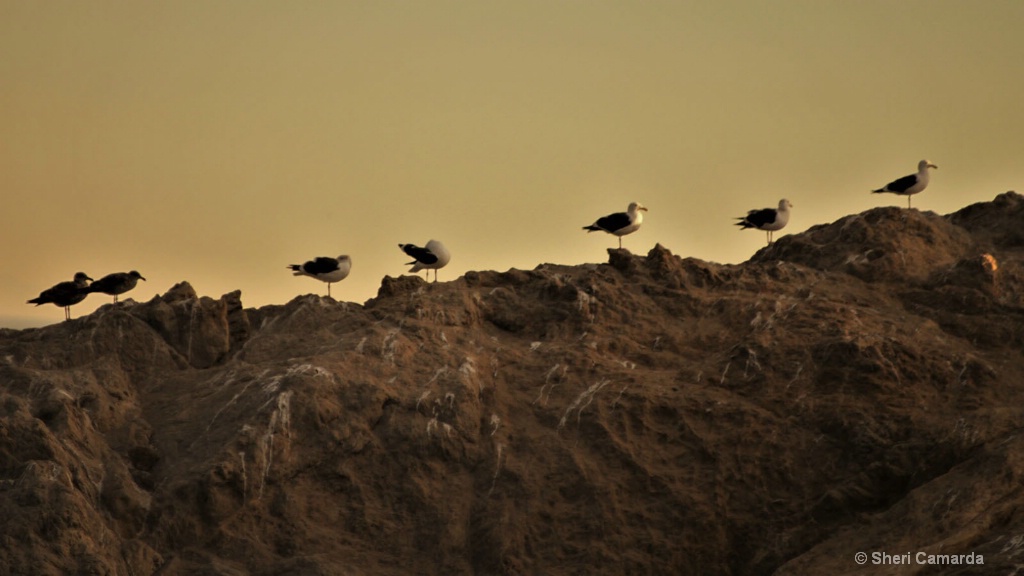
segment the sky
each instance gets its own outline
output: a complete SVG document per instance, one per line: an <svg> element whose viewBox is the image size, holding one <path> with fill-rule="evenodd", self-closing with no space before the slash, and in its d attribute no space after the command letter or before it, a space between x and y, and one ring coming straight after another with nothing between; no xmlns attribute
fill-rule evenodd
<svg viewBox="0 0 1024 576"><path fill-rule="evenodd" d="M97 279L110 272L137 270L148 279L126 296L144 302L183 280L214 299L238 288L246 307L283 304L304 293L326 294L325 283L292 275L285 266L320 256L351 255L352 273L331 289L335 299L361 303L375 296L383 277L405 274L408 260L396 244L442 240L453 255L439 280L454 280L468 271L605 262L617 238L580 228L637 200L649 208L643 226L622 244L636 255L660 244L678 255L722 263L742 263L764 245L765 233L733 227L736 217L786 198L794 205L789 225L776 238L879 206L905 206L905 197L867 193L931 160L939 166L927 190L913 199L914 208L945 214L1023 186L1024 3L1017 0L702 0L317 1L205 0L156 1L0 0L0 327L25 328L63 321L62 309L25 303L80 270ZM88 314L111 299L96 293L72 308L73 318Z"/></svg>

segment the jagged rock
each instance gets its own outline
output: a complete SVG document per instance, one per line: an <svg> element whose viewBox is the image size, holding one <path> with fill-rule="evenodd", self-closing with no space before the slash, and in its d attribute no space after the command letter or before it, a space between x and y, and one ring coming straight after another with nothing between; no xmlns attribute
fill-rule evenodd
<svg viewBox="0 0 1024 576"><path fill-rule="evenodd" d="M226 313L230 345L230 351L237 352L240 348L248 339L251 334L251 325L247 314L242 305L240 290L236 290L221 297L226 306Z"/></svg>
<svg viewBox="0 0 1024 576"><path fill-rule="evenodd" d="M609 264L614 268L624 273L630 273L636 270L637 265L630 250L619 248L620 249L608 248L609 260Z"/></svg>
<svg viewBox="0 0 1024 576"><path fill-rule="evenodd" d="M401 294L409 293L422 288L428 284L418 276L405 275L395 278L386 275L382 280L381 287L379 288L377 298L392 297Z"/></svg>
<svg viewBox="0 0 1024 576"><path fill-rule="evenodd" d="M179 282L166 292L164 296L159 299L169 304L183 301L188 302L197 299L198 295L192 286L187 282Z"/></svg>
<svg viewBox="0 0 1024 576"><path fill-rule="evenodd" d="M832 224L815 226L803 234L784 236L773 244L758 251L751 261L780 260L797 263L820 270L844 272L866 281L898 281L922 283L935 267L952 264L968 254L972 241L968 232L936 214L885 206L843 218Z"/></svg>
<svg viewBox="0 0 1024 576"><path fill-rule="evenodd" d="M740 266L677 257L660 244L643 256L610 249L608 264L471 272L459 280L429 284L417 277L384 278L378 296L363 306L308 294L281 305L245 310L238 291L213 299L200 296L185 282L146 303L101 307L95 314L47 328L0 332L0 564L11 574L503 574L571 572L601 574L829 574L855 571L854 552L878 550L984 554L972 574L1012 573L1022 544L1021 447L1024 327L1024 244L1017 235L1024 199L1011 192L945 217L909 210L880 208L781 238ZM964 573L961 566L937 566L928 573Z"/></svg>
<svg viewBox="0 0 1024 576"><path fill-rule="evenodd" d="M165 295L155 297L149 302L131 309L131 313L142 319L155 329L157 333L191 365L197 368L207 368L220 362L232 348L232 325L235 329L234 344L238 347L248 331L248 322L244 319L245 313L241 308L239 290L215 300L207 297L200 298L186 281L173 286ZM229 323L229 310L233 321Z"/></svg>
<svg viewBox="0 0 1024 576"><path fill-rule="evenodd" d="M949 216L949 221L953 224L969 231L976 242L988 244L991 249L1010 249L1024 247L1024 229L1019 225L1024 219L1024 196L1012 191L998 195L992 202L978 203L964 208Z"/></svg>

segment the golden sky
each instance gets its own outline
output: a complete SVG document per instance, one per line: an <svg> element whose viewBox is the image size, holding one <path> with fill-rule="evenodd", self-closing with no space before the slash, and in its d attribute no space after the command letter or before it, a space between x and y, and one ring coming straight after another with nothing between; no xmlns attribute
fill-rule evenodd
<svg viewBox="0 0 1024 576"><path fill-rule="evenodd" d="M212 298L240 288L245 306L280 305L303 293L326 294L326 284L293 275L284 267L318 256L351 255L352 275L331 289L336 298L361 303L375 295L383 275L400 276L409 260L396 244L441 239L454 255L439 279L451 280L470 270L531 269L542 263L604 262L616 238L580 228L637 200L649 208L643 228L624 239L624 247L643 255L658 242L676 254L725 263L742 262L764 245L764 233L734 228L734 217L788 198L795 204L789 226L775 238L881 205L905 206L905 198L867 192L913 170L923 157L941 166L913 207L944 214L1022 186L1024 119L1024 2L1014 0L539 1L138 1L0 0L0 187L2 193L0 327L38 326L63 320L61 309L24 303L79 270L93 277L136 268L149 280L128 295L142 302L184 280ZM111 300L97 293L71 309L77 318Z"/></svg>

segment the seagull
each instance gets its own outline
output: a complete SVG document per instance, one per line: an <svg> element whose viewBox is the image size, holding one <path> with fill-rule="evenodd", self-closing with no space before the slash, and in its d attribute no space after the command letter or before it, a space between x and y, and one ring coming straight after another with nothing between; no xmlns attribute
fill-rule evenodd
<svg viewBox="0 0 1024 576"><path fill-rule="evenodd" d="M746 216L737 218L740 222L735 223L743 229L754 228L766 231L768 244L772 244L772 232L784 228L788 223L790 214L789 210L793 206L786 198L779 201L778 209L767 208L758 210L750 210Z"/></svg>
<svg viewBox="0 0 1024 576"><path fill-rule="evenodd" d="M589 232L598 231L604 231L619 237L619 248L622 249L622 236L632 233L639 229L643 221L643 216L639 211L647 211L647 208L636 202L629 203L627 212L616 213L599 218L593 225L582 227Z"/></svg>
<svg viewBox="0 0 1024 576"><path fill-rule="evenodd" d="M59 283L44 291L36 298L26 301L38 305L50 303L64 308L66 321L70 321L70 306L81 302L87 295L88 282L93 280L83 272L79 272L74 275L74 280Z"/></svg>
<svg viewBox="0 0 1024 576"><path fill-rule="evenodd" d="M85 289L85 293L101 292L113 296L113 303L118 303L118 295L129 291L135 288L138 280L147 280L137 271L133 270L127 273L122 272L109 274L94 282Z"/></svg>
<svg viewBox="0 0 1024 576"><path fill-rule="evenodd" d="M904 195L908 197L908 210L911 206L911 196L921 192L926 188L929 182L929 168L939 169L938 167L927 160L921 160L918 164L918 173L902 177L887 184L883 187L878 189L872 190L872 193L894 193L900 195Z"/></svg>
<svg viewBox="0 0 1024 576"><path fill-rule="evenodd" d="M435 278L434 282L437 282L437 270L445 266L449 263L451 257L450 253L444 245L439 241L431 239L424 247L420 247L413 244L398 244L399 248L406 254L415 260L407 264L413 266L408 272L415 273L421 270L427 270L426 276L429 280L429 270L433 269L435 272Z"/></svg>
<svg viewBox="0 0 1024 576"><path fill-rule="evenodd" d="M294 276L308 276L326 282L328 286L328 296L331 296L330 284L335 282L339 282L349 275L351 268L351 258L347 255L341 255L336 258L326 257L318 257L301 265L294 264L286 267L292 270Z"/></svg>

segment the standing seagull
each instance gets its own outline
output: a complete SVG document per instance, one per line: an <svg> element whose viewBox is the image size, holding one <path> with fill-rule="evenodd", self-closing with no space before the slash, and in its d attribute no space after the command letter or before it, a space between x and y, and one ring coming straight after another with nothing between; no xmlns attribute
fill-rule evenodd
<svg viewBox="0 0 1024 576"><path fill-rule="evenodd" d="M927 160L921 160L918 165L918 173L902 177L887 184L883 187L878 189L872 190L873 193L893 193L907 196L908 200L908 210L911 206L911 196L921 192L926 188L929 182L929 168L939 169L938 167Z"/></svg>
<svg viewBox="0 0 1024 576"><path fill-rule="evenodd" d="M435 278L434 282L437 282L437 270L443 267L449 263L451 257L450 253L447 249L441 242L432 239L423 247L419 247L413 244L397 244L403 252L414 259L415 261L407 263L413 267L408 272L415 273L421 270L427 270L426 276L429 281L429 270L433 269L435 272Z"/></svg>
<svg viewBox="0 0 1024 576"><path fill-rule="evenodd" d="M38 297L26 302L38 305L51 303L64 308L66 321L70 320L70 306L81 302L87 295L88 282L92 280L85 272L79 272L74 275L74 280L59 283L41 293Z"/></svg>
<svg viewBox="0 0 1024 576"><path fill-rule="evenodd" d="M290 265L286 267L293 270L293 275L298 276L302 275L312 277L327 283L328 287L328 296L331 297L330 284L336 282L341 281L349 275L351 268L351 258L347 255L341 255L336 258L324 257L318 257L301 265Z"/></svg>
<svg viewBox="0 0 1024 576"><path fill-rule="evenodd" d="M788 223L790 214L789 210L793 206L786 198L779 201L778 209L767 208L758 210L750 210L746 216L737 218L740 222L735 223L743 229L754 228L767 232L767 244L772 244L772 232L784 228Z"/></svg>
<svg viewBox="0 0 1024 576"><path fill-rule="evenodd" d="M632 233L639 229L643 221L643 216L639 211L647 211L647 208L636 202L629 203L627 212L616 213L599 218L593 225L582 227L589 232L598 231L604 231L619 237L619 248L622 249L622 236Z"/></svg>
<svg viewBox="0 0 1024 576"><path fill-rule="evenodd" d="M118 303L118 296L135 288L138 280L147 280L138 272L133 270L127 273L122 272L109 274L94 282L85 289L85 293L101 292L113 296L113 303Z"/></svg>

